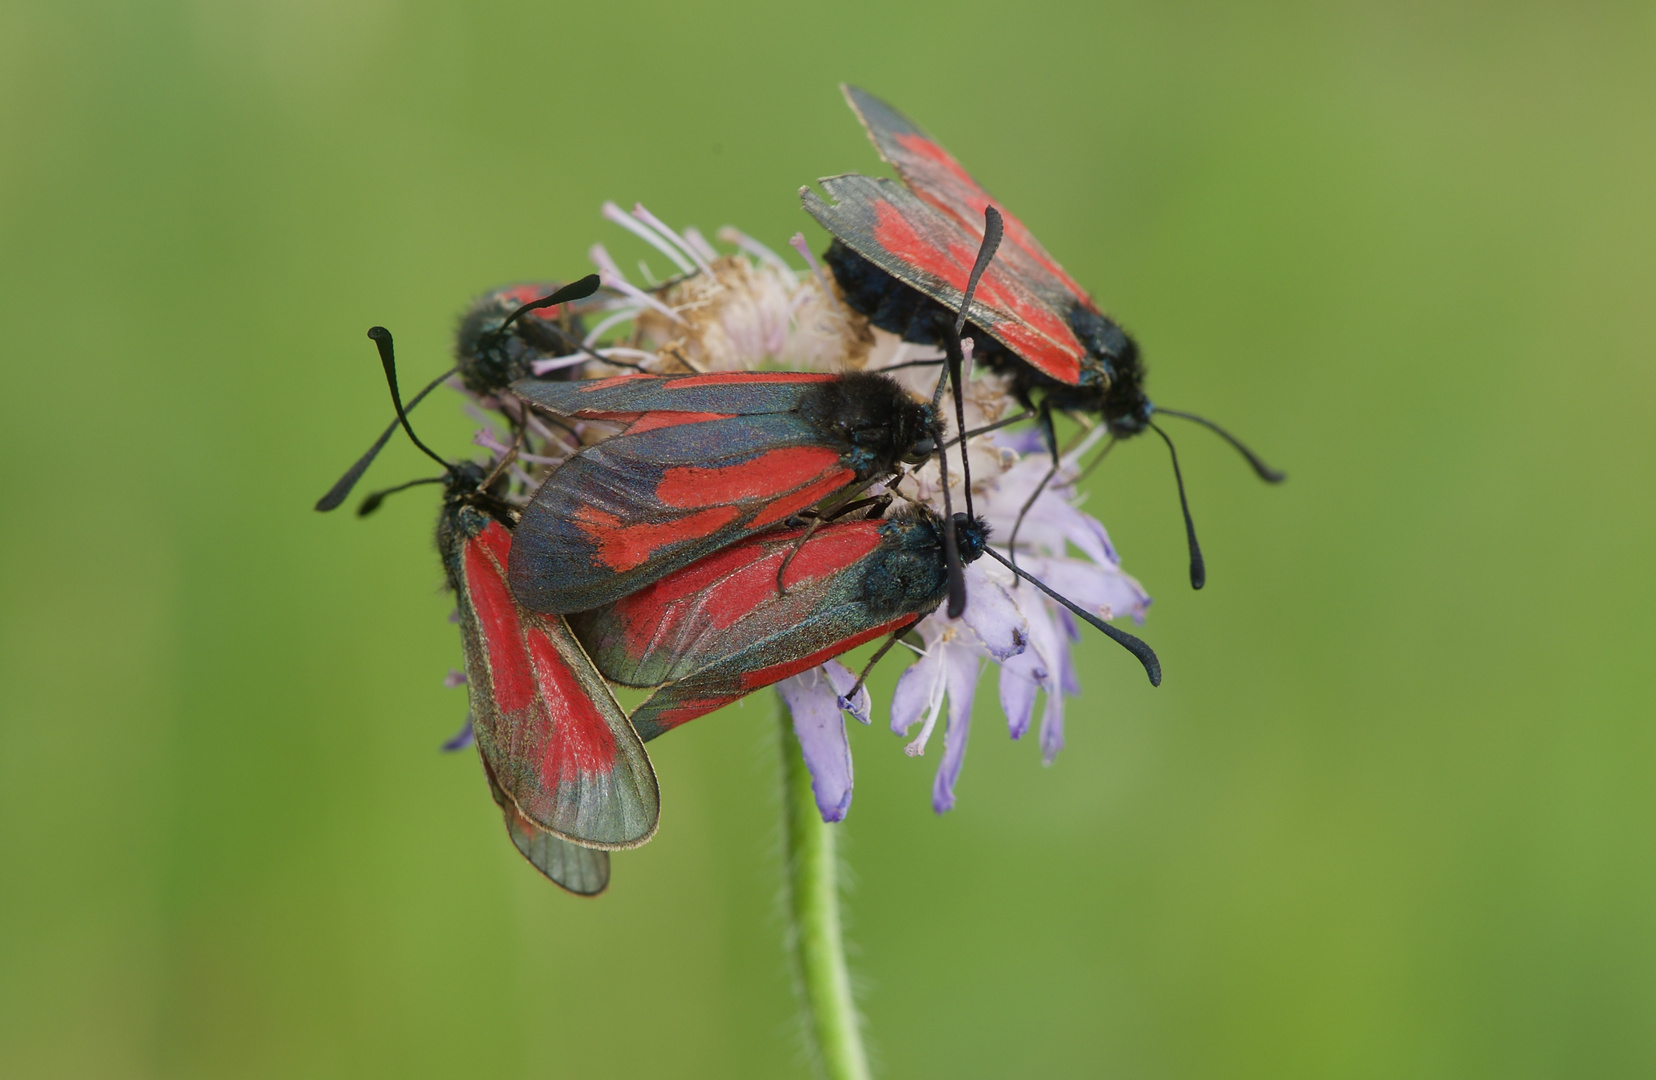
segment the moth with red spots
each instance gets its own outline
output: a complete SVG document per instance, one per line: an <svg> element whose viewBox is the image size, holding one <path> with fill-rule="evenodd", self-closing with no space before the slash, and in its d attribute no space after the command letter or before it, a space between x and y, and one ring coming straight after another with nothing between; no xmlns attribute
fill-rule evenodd
<svg viewBox="0 0 1656 1080"><path fill-rule="evenodd" d="M775 532L735 544L602 608L570 617L570 624L605 678L623 685L656 689L632 715L634 726L646 740L878 637L899 633L938 607L947 592L947 572L942 553L941 523L926 510L885 520L840 521L822 527L800 545L802 529ZM962 560L969 563L981 554L988 529L959 515L956 531ZM778 589L778 572L797 544L798 548Z"/></svg>
<svg viewBox="0 0 1656 1080"><path fill-rule="evenodd" d="M609 878L606 850L639 847L654 834L659 816L659 794L654 772L636 732L563 618L525 610L513 598L505 576L516 509L499 497L498 467L490 476L476 463L451 464L420 441L408 423L397 385L392 339L389 332L377 326L368 333L378 347L399 422L415 445L443 467L444 502L437 529L437 543L447 580L455 596L465 659L471 725L491 788L515 846L549 878L574 892L599 892Z"/></svg>
<svg viewBox="0 0 1656 1080"><path fill-rule="evenodd" d="M561 614L599 608L739 541L782 526L793 516L832 497L894 474L900 462L921 462L935 451L933 408L914 400L888 376L860 373L725 372L695 375L630 375L580 382L518 382L512 390L539 409L564 416L625 424L621 432L570 457L543 483L518 523L508 573L518 602L536 611Z"/></svg>
<svg viewBox="0 0 1656 1080"><path fill-rule="evenodd" d="M833 522L803 540L800 530L780 532L744 540L600 609L571 616L568 622L604 677L617 684L654 689L652 695L630 715L637 732L646 740L877 638L891 636L875 660L905 631L940 606L950 587L942 520L918 505L891 518ZM988 544L987 524L957 513L954 531L961 561L969 564L986 553L1006 563ZM1074 612L1134 652L1155 684L1160 684L1160 664L1144 642L1057 598ZM798 544L788 564L779 590L778 572Z"/></svg>
<svg viewBox="0 0 1656 1080"><path fill-rule="evenodd" d="M552 282L511 285L492 290L475 301L462 318L455 337L455 366L439 375L406 402L405 409L411 410L448 378L457 374L467 389L481 396L502 395L511 382L533 375L535 362L581 352L584 333L582 317L596 305L589 299L599 292L599 275L590 275L565 287ZM315 509L325 513L340 506L401 423L395 417L369 449L315 505Z"/></svg>
<svg viewBox="0 0 1656 1080"><path fill-rule="evenodd" d="M454 345L455 370L468 389L480 395L499 395L514 381L534 376L534 363L579 354L586 331L583 316L597 310L615 294L598 288L595 274L576 284L582 291L590 285L592 292L585 296L569 297L565 286L556 282L539 282L502 286L479 297L461 318ZM544 299L551 301L543 306L531 306Z"/></svg>
<svg viewBox="0 0 1656 1080"><path fill-rule="evenodd" d="M914 342L942 344L966 295L975 257L986 234L1002 222L1005 242L965 307L966 321L978 330L976 359L1011 376L1013 393L1035 413L1057 464L1057 449L1051 414L1055 410L1098 415L1116 439L1154 429L1172 452L1190 550L1192 586L1201 588L1206 572L1189 513L1173 443L1152 419L1158 413L1196 421L1217 432L1244 455L1261 478L1273 483L1284 479L1226 431L1201 417L1154 406L1143 390L1144 371L1138 346L1093 300L1014 216L1000 208L955 158L893 107L862 90L845 84L841 89L883 158L895 168L903 183L849 173L820 180L832 203L801 187L804 208L835 237L824 256L849 305L879 327Z"/></svg>
<svg viewBox="0 0 1656 1080"><path fill-rule="evenodd" d="M524 610L513 601L505 579L505 562L510 546L509 515L482 490L482 469L468 463L451 471L438 531L438 545L459 612L472 726L489 785L515 847L545 875L573 893L592 896L608 885L608 849L637 847L653 836L660 810L655 776L642 742L563 619Z"/></svg>
<svg viewBox="0 0 1656 1080"><path fill-rule="evenodd" d="M872 317L875 325L926 343L939 342L941 320L955 321L985 228L985 211L994 201L945 150L894 108L856 87L843 86L843 92L883 157L896 169L904 184L853 174L822 179L833 205L802 187L804 207L836 237L826 256L851 306ZM967 321L980 330L977 360L1011 371L1020 397L1039 391L1054 407L1101 413L1120 435L1141 431L1153 411L1139 384L1141 375L1136 344L1055 261L1016 218L996 205L1004 225L1004 241L967 310Z"/></svg>
<svg viewBox="0 0 1656 1080"><path fill-rule="evenodd" d="M506 565L513 538L500 514L486 512L490 501L478 493L481 470L473 464L453 469L438 530L438 545L459 612L474 735L493 780L525 819L540 830L579 844L606 849L638 847L653 835L660 812L655 776L640 740L563 619L526 610L516 603L506 582Z"/></svg>

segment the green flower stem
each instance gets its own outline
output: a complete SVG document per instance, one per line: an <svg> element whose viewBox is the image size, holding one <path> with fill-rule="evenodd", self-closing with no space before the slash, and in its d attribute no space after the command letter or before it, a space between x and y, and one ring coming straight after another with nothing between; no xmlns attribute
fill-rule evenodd
<svg viewBox="0 0 1656 1080"><path fill-rule="evenodd" d="M809 1036L824 1075L831 1080L866 1080L870 1077L844 952L840 921L834 827L823 822L813 795L811 780L786 705L778 698L783 770L784 849L790 948L793 953Z"/></svg>

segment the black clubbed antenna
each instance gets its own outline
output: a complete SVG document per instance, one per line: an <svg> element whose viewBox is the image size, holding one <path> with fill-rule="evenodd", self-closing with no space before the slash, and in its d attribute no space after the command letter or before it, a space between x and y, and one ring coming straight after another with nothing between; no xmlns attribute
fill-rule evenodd
<svg viewBox="0 0 1656 1080"><path fill-rule="evenodd" d="M1162 680L1162 672L1158 657L1148 644L1134 635L1116 628L1062 596L1036 578L1015 566L1012 562L991 547L985 545L984 550L1020 577L1030 582L1044 593L1124 647L1141 662L1153 687L1159 687Z"/></svg>
<svg viewBox="0 0 1656 1080"><path fill-rule="evenodd" d="M365 517L375 512L387 496L415 486L446 482L448 475L436 477L420 478L374 492L364 498L357 511L357 516Z"/></svg>
<svg viewBox="0 0 1656 1080"><path fill-rule="evenodd" d="M956 333L950 333L946 339L946 348L949 379L952 385L957 427L957 432L965 430L963 390L965 361L971 350ZM967 517L975 517L972 499L968 454L965 441L956 439L960 444ZM947 445L940 442L939 454L947 454ZM937 436L941 440L941 429Z"/></svg>
<svg viewBox="0 0 1656 1080"><path fill-rule="evenodd" d="M992 205L985 208L985 234L964 292L955 323L945 327L944 342L947 362L933 395L933 415L935 420L945 381L952 384L958 432L965 432L963 374L965 354L960 335L977 285L999 246L1003 233L1003 222L1000 214ZM967 599L962 567L956 539L954 517L948 482L947 447L938 422L934 435L937 446L945 513L942 533L949 583L947 614L950 619L957 619L963 614ZM964 490L968 516L973 516L970 470L966 447L962 441L961 450Z"/></svg>
<svg viewBox="0 0 1656 1080"><path fill-rule="evenodd" d="M955 324L955 332L957 336L963 333L969 307L978 284L1000 244L1003 234L1003 218L993 205L985 205L985 229L983 241L969 277Z"/></svg>
<svg viewBox="0 0 1656 1080"><path fill-rule="evenodd" d="M1237 438L1215 423L1195 414L1158 407L1154 409L1154 413L1181 418L1203 425L1223 438L1244 457L1262 480L1274 484L1283 482L1286 478L1286 474L1270 467L1251 450Z"/></svg>
<svg viewBox="0 0 1656 1080"><path fill-rule="evenodd" d="M354 463L327 493L315 504L314 509L320 512L332 511L342 504L359 480L402 422L401 416L393 420L366 453ZM434 379L407 403L406 409L411 410L428 395L458 370L452 368Z"/></svg>
<svg viewBox="0 0 1656 1080"><path fill-rule="evenodd" d="M942 449L942 425L934 422L934 437L939 447L939 458L940 482L944 503L944 519L941 525L941 535L948 578L948 595L947 614L950 619L958 619L963 614L967 599L962 566L956 536L955 521L949 489L946 451Z"/></svg>
<svg viewBox="0 0 1656 1080"><path fill-rule="evenodd" d="M505 333L512 323L526 313L543 308L584 299L594 294L600 286L600 274L591 274L556 291L549 295L522 305L504 320L493 332L497 337Z"/></svg>
<svg viewBox="0 0 1656 1080"><path fill-rule="evenodd" d="M985 229L983 239L965 288L955 322L945 336L947 375L953 390L957 433L966 431L964 411L964 366L969 353L961 337L976 288L998 249L1004 232L1002 217L993 205L985 207ZM975 519L968 451L963 437L958 440L962 459L963 489L968 519ZM956 591L952 582L948 617L957 619L966 605L963 578L958 589L959 605L955 603ZM953 515L947 501L946 464L940 468L945 486L946 511L949 521L948 531L953 532ZM939 432L939 446L940 462L945 462L947 450ZM934 410L937 403L934 393Z"/></svg>
<svg viewBox="0 0 1656 1080"><path fill-rule="evenodd" d="M1170 452L1187 535L1189 551L1189 572L1192 589L1200 590L1205 584L1205 564L1189 509L1176 450L1170 437L1158 426L1152 422L1148 426L1156 432L1167 445Z"/></svg>
<svg viewBox="0 0 1656 1080"><path fill-rule="evenodd" d="M450 466L446 460L428 447L415 435L406 417L406 411L401 400L396 373L393 340L390 330L376 325L368 330L367 335L377 346L398 419L411 441L423 452L448 470Z"/></svg>

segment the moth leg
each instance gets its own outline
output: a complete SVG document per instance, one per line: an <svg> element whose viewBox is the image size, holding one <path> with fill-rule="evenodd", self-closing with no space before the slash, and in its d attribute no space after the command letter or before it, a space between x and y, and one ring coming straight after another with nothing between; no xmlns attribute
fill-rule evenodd
<svg viewBox="0 0 1656 1080"><path fill-rule="evenodd" d="M894 647L898 640L908 634L907 628L892 633L873 655L862 670L852 688L843 697L846 702L854 701L858 693L862 690L867 679L878 662Z"/></svg>
<svg viewBox="0 0 1656 1080"><path fill-rule="evenodd" d="M944 358L934 358L908 361L877 369L882 372L886 372L921 366L936 366L946 362Z"/></svg>
<svg viewBox="0 0 1656 1080"><path fill-rule="evenodd" d="M1034 417L1036 413L1032 410L1025 410L1016 414L978 428L972 429L965 433L965 437L969 438L988 433ZM958 436L945 445L952 446L961 441L962 437Z"/></svg>
<svg viewBox="0 0 1656 1080"><path fill-rule="evenodd" d="M820 518L826 522L834 522L865 508L871 508L869 513L865 515L865 520L878 520L894 500L894 495L886 494L864 498L842 505L827 513L820 513L814 509L807 509L789 517L786 523L788 528L805 528L809 522Z"/></svg>
<svg viewBox="0 0 1656 1080"><path fill-rule="evenodd" d="M526 436L526 427L516 427L512 444L507 449L495 466L478 486L478 490L485 493L489 490L516 458L523 446Z"/></svg>
<svg viewBox="0 0 1656 1080"><path fill-rule="evenodd" d="M842 501L820 509L810 509L802 511L797 516L814 515L806 530L786 556L777 574L777 586L779 595L788 595L783 583L784 573L799 551L819 526L825 522L834 520L844 513L848 512L848 504ZM871 477L837 496L840 500L852 500L862 491L876 482L877 477ZM856 504L850 503L849 508L854 508Z"/></svg>
<svg viewBox="0 0 1656 1080"><path fill-rule="evenodd" d="M784 585L784 576L787 569L797 554L814 533L824 522L825 518L819 515L812 518L804 532L789 551L778 570L776 578L778 596L787 596L787 591Z"/></svg>
<svg viewBox="0 0 1656 1080"><path fill-rule="evenodd" d="M692 374L703 374L704 372L686 356L680 348L670 347L671 351L663 350L659 355L669 358L688 372Z"/></svg>
<svg viewBox="0 0 1656 1080"><path fill-rule="evenodd" d="M834 521L865 507L877 507L871 513L865 516L871 520L880 517L893 501L893 497L889 493L884 495L870 497L854 501L837 508L825 517L829 521Z"/></svg>

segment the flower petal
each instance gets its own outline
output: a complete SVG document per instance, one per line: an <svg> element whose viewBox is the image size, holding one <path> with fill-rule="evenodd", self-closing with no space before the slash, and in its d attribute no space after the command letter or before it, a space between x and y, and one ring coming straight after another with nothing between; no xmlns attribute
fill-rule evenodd
<svg viewBox="0 0 1656 1080"><path fill-rule="evenodd" d="M818 808L825 822L843 821L851 803L853 783L852 760L843 717L838 705L838 693L821 668L813 668L776 684L779 693L789 709L805 762L812 776L812 788Z"/></svg>
<svg viewBox="0 0 1656 1080"><path fill-rule="evenodd" d="M1044 764L1050 766L1057 754L1065 745L1064 734L1063 694L1049 690L1046 700L1041 723L1039 738Z"/></svg>
<svg viewBox="0 0 1656 1080"><path fill-rule="evenodd" d="M996 443L1021 455L1033 455L1045 450L1043 437L1039 428L1033 426L1013 431L1002 430L993 434Z"/></svg>
<svg viewBox="0 0 1656 1080"><path fill-rule="evenodd" d="M1104 568L1074 559L1061 558L1020 557L1020 566L1054 590L1084 609L1095 612L1108 619L1130 616L1141 623L1152 600L1139 583L1129 575L1112 568Z"/></svg>
<svg viewBox="0 0 1656 1080"><path fill-rule="evenodd" d="M907 668L899 678L892 700L890 726L894 734L905 737L913 724L921 720L924 713L935 713L945 690L940 648L936 642L932 642L926 653ZM923 637L928 633L929 621L921 626Z"/></svg>
<svg viewBox="0 0 1656 1080"><path fill-rule="evenodd" d="M1015 668L1013 660L1000 665L998 680L1000 703L1008 722L1009 736L1016 741L1025 733L1032 718L1038 686L1037 682L1023 669L1029 664L1039 664L1039 659L1032 653L1027 653L1028 660ZM1021 656L1014 660L1025 659Z"/></svg>
<svg viewBox="0 0 1656 1080"><path fill-rule="evenodd" d="M1081 688L1073 662L1071 643L1081 640L1079 626L1074 616L1067 610L1061 608L1056 612L1065 631L1064 635L1059 642L1059 687L1066 694L1079 695Z"/></svg>
<svg viewBox="0 0 1656 1080"><path fill-rule="evenodd" d="M1062 673L1063 653L1062 633L1052 619L1054 605L1028 584L1010 592L1025 616L1029 635L1028 649L1001 664L1000 697L1011 738L1020 739L1026 731L1032 718L1037 688L1046 690L1049 696L1058 693L1058 680Z"/></svg>
<svg viewBox="0 0 1656 1080"><path fill-rule="evenodd" d="M1048 493L1044 492L1032 514L1039 510L1068 541L1095 563L1114 567L1119 565L1119 556L1114 548L1102 523L1072 505L1060 495L1054 494L1052 504L1042 506ZM1062 546L1054 546L1055 553L1062 554Z"/></svg>
<svg viewBox="0 0 1656 1080"><path fill-rule="evenodd" d="M940 814L952 809L955 801L954 787L963 764L970 727L971 714L976 684L980 673L980 659L975 649L947 643L941 647L945 652L944 664L947 674L948 715L943 754L934 780L932 802L934 811Z"/></svg>
<svg viewBox="0 0 1656 1080"><path fill-rule="evenodd" d="M984 567L985 559L965 569L968 602L961 619L991 658L1001 663L1025 650L1028 638L1028 626L1018 604L1003 585L989 576Z"/></svg>

